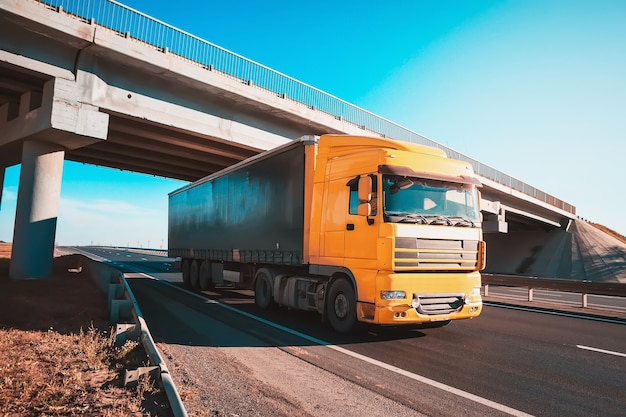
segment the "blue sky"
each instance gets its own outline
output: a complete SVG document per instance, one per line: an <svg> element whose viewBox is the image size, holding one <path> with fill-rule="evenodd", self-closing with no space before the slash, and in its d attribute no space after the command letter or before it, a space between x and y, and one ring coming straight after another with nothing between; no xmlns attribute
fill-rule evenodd
<svg viewBox="0 0 626 417"><path fill-rule="evenodd" d="M309 2L269 1L202 2L182 0L176 2L132 0L122 3L382 116L530 184L576 206L580 216L626 234L625 195L617 186L625 178L626 122L626 1L530 0L506 1L454 1L446 0ZM167 193L179 187L183 182L65 162L56 242L60 244L110 244L159 247L167 244ZM19 172L19 167L10 167L6 172L0 219L0 240L11 241Z"/></svg>

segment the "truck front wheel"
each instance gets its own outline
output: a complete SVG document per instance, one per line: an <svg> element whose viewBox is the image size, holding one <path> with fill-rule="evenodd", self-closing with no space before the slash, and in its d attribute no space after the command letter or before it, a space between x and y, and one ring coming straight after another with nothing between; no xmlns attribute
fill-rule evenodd
<svg viewBox="0 0 626 417"><path fill-rule="evenodd" d="M264 270L259 270L259 272L257 273L254 287L255 291L255 304L260 308L264 310L267 309L273 305L273 292L270 274Z"/></svg>
<svg viewBox="0 0 626 417"><path fill-rule="evenodd" d="M326 313L329 321L334 330L340 333L346 333L352 330L356 322L356 301L355 292L352 286L348 280L344 278L339 278L331 283L330 289L328 293L326 308Z"/></svg>

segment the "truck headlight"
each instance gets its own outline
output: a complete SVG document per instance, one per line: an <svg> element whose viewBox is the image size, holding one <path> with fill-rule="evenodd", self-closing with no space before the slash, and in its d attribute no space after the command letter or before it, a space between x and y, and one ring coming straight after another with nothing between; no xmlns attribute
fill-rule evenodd
<svg viewBox="0 0 626 417"><path fill-rule="evenodd" d="M481 291L480 287L476 287L471 290L468 297L466 299L464 303L469 304L477 302L481 299Z"/></svg>
<svg viewBox="0 0 626 417"><path fill-rule="evenodd" d="M405 299L406 295L405 291L394 291L388 290L390 291L381 291L380 294L380 298L384 300L399 299Z"/></svg>

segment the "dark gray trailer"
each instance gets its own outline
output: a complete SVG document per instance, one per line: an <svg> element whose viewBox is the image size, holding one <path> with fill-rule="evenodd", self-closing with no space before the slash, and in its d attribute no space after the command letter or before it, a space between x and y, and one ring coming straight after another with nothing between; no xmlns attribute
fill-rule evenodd
<svg viewBox="0 0 626 417"><path fill-rule="evenodd" d="M224 280L242 283L247 278L245 272L229 273L240 269L239 265L251 263L302 266L304 238L304 188L305 156L304 147L311 142L305 139L296 141L249 159L211 175L169 194L169 256L183 258L184 277L189 277L191 286L209 287ZM199 262L184 262L190 260L211 260L213 267L207 266L211 281L208 276L201 276Z"/></svg>

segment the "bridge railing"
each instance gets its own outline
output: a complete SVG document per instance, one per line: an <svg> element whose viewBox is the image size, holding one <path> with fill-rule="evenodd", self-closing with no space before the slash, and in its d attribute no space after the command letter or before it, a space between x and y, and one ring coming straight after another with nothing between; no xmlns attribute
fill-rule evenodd
<svg viewBox="0 0 626 417"><path fill-rule="evenodd" d="M442 148L450 157L471 163L476 173L484 177L514 189L574 215L575 207L476 160L462 154L397 124L263 65L255 62L113 0L33 0L39 3L87 22L96 24L114 31L121 35L150 45L165 52L177 55L184 59L198 64L209 70L217 71L255 87L261 88L272 92L283 98L292 100L385 137Z"/></svg>

